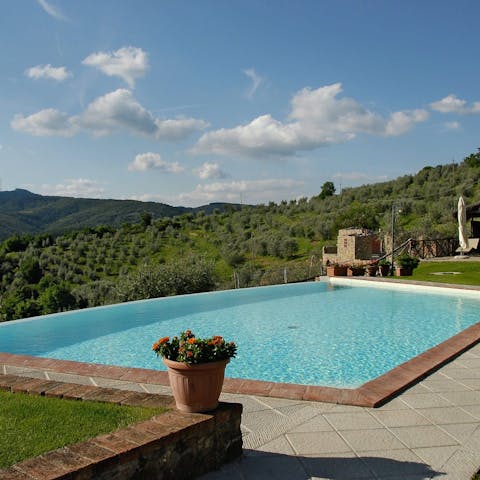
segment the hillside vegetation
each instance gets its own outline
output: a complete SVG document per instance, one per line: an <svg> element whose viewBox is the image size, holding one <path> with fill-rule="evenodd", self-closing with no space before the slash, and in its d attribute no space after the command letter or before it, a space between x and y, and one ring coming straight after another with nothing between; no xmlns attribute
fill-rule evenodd
<svg viewBox="0 0 480 480"><path fill-rule="evenodd" d="M459 195L464 195L467 204L479 201L480 152L467 157L462 163L424 168L415 175L407 175L391 181L344 190L335 195L332 182L326 182L315 197L256 206L245 206L238 210L186 213L170 218L153 219L153 215L145 212L132 223L116 228L110 225L86 228L61 235L14 236L4 240L0 247L0 316L4 320L129 300L226 288L283 282L286 268L289 281L304 279L317 274L323 245L334 243L339 228L354 226L390 231L392 204L402 209L396 220L397 241L410 237L427 239L457 237L457 225L454 213Z"/></svg>
<svg viewBox="0 0 480 480"><path fill-rule="evenodd" d="M122 224L136 222L142 213L147 212L154 218L171 217L188 212L196 213L200 211L211 214L215 208L224 211L227 205L231 208L238 208L239 205L216 203L195 208L175 207L160 203L129 200L119 200L76 198L56 196L44 196L21 189L16 190L0 192L0 241L14 234L36 234L41 233L60 234L73 230L101 225L120 227Z"/></svg>

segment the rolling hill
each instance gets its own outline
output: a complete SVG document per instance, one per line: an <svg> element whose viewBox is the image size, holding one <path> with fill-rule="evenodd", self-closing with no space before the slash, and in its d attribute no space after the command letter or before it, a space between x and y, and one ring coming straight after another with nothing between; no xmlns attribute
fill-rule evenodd
<svg viewBox="0 0 480 480"><path fill-rule="evenodd" d="M154 219L179 215L190 212L195 213L202 211L209 215L216 209L223 212L228 205L234 209L240 206L235 204L215 203L195 208L175 207L161 203L130 200L97 199L54 196L44 196L22 189L16 189L12 191L0 191L0 241L15 234L31 234L46 233L59 234L75 229L105 225L119 228L122 224L138 222L142 213L150 213Z"/></svg>

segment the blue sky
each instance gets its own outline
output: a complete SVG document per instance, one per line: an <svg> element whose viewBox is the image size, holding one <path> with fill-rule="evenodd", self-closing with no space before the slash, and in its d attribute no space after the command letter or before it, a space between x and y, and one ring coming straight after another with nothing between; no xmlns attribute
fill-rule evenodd
<svg viewBox="0 0 480 480"><path fill-rule="evenodd" d="M479 1L379 1L185 0L180 1L114 0L4 0L1 5L0 36L3 63L0 72L0 180L2 189L26 188L37 193L85 197L151 200L176 205L194 206L216 201L259 203L316 195L325 181L333 181L338 188L382 181L420 170L423 166L459 162L480 146L480 103L478 22L480 7Z"/></svg>

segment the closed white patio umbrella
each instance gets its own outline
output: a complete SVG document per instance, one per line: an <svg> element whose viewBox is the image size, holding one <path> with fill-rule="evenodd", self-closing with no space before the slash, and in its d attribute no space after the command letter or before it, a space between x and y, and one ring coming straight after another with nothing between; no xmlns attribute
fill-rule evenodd
<svg viewBox="0 0 480 480"><path fill-rule="evenodd" d="M459 239L460 249L462 253L467 250L468 246L468 236L466 230L466 208L464 200L461 195L458 201L458 225Z"/></svg>

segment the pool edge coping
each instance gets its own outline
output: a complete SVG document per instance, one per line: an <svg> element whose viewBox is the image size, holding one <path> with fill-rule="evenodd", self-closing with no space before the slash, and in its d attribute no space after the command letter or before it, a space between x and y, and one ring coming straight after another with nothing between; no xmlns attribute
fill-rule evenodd
<svg viewBox="0 0 480 480"><path fill-rule="evenodd" d="M221 392L227 393L262 396L324 402L367 407L379 407L480 342L480 321L450 338L403 363L382 375L356 388L340 388L282 383L234 378L226 378ZM45 379L49 379L48 372L52 372L93 378L98 377L121 381L169 386L168 373L164 371L127 367L112 366L46 358L0 352L0 373L7 374L10 367L23 369L24 374L42 372ZM414 282L418 285L433 286L441 288L463 288L454 284L436 284L432 282ZM391 281L386 279L375 279L359 278L354 281ZM480 288L467 286L462 290L480 290ZM400 282L404 284L411 284L411 282ZM397 279L394 283L400 283Z"/></svg>

